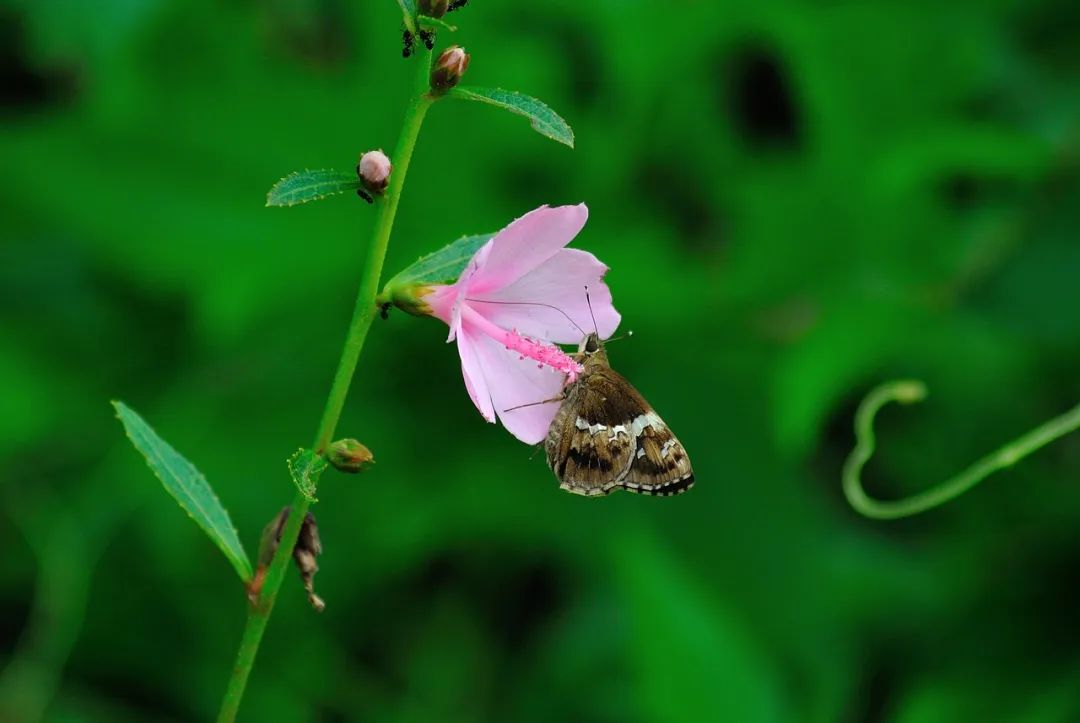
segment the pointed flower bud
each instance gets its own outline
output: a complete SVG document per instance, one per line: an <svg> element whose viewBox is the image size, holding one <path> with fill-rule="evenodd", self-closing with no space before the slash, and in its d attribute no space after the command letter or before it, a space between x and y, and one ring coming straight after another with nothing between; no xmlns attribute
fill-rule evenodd
<svg viewBox="0 0 1080 723"><path fill-rule="evenodd" d="M419 0L417 7L420 14L434 18L441 18L447 13L449 5L449 0Z"/></svg>
<svg viewBox="0 0 1080 723"><path fill-rule="evenodd" d="M392 167L391 161L382 150L378 149L366 152L361 156L357 168L357 172L366 190L372 194L381 195L388 185Z"/></svg>
<svg viewBox="0 0 1080 723"><path fill-rule="evenodd" d="M442 94L457 84L468 68L470 57L461 46L454 45L445 50L436 61L431 74L431 87L434 94Z"/></svg>
<svg viewBox="0 0 1080 723"><path fill-rule="evenodd" d="M365 445L354 439L348 438L334 442L330 445L327 455L328 459L333 466L340 471L348 473L359 473L364 471L374 463L373 455Z"/></svg>

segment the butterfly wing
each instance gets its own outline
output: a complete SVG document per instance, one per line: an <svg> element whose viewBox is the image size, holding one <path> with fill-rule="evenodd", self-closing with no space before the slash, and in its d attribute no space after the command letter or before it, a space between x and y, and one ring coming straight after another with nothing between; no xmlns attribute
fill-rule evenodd
<svg viewBox="0 0 1080 723"><path fill-rule="evenodd" d="M605 364L590 370L566 390L566 398L552 425L546 446L549 465L560 480L562 488L574 493L589 496L603 495L620 488L639 493L655 495L674 495L685 491L693 485L694 477L687 453L662 420L628 381Z"/></svg>
<svg viewBox="0 0 1080 723"><path fill-rule="evenodd" d="M694 485L694 474L687 454L679 441L658 415L652 410L637 419L631 425L635 433L636 446L633 460L627 473L620 483L622 487L632 492L654 495L668 496L683 493Z"/></svg>
<svg viewBox="0 0 1080 723"><path fill-rule="evenodd" d="M609 378L610 368L587 372L566 389L566 397L553 422L546 444L548 463L560 481L560 488L573 493L588 496L606 495L618 487L619 482L627 473L633 460L635 445L628 425L620 423L638 406L617 388L617 380Z"/></svg>

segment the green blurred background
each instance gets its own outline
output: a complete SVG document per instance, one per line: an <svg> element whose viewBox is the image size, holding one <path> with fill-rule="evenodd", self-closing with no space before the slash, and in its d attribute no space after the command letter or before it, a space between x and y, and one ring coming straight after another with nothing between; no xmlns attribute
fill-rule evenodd
<svg viewBox="0 0 1080 723"><path fill-rule="evenodd" d="M867 471L870 490L887 498L924 488L1080 399L1079 245L1080 4L1070 0L647 2L636 0L475 1L451 17L472 57L468 83L517 89L548 101L575 127L575 152L533 134L522 119L475 104L442 102L427 116L389 250L388 273L464 233L492 231L540 204L588 202L592 218L577 242L612 266L608 279L633 339L612 346L611 357L676 430L695 461L697 488L674 500L618 495L596 502L561 493L542 460L472 408L443 325L398 314L374 326L339 430L376 451L376 470L359 478L326 474L315 509L325 548L315 586L329 606L317 616L290 572L252 677L241 718L251 721L895 722L1080 720L1080 437L1066 438L945 508L901 523L868 522L846 506L838 482L856 404L875 383L901 374L927 380L928 403L882 415L883 449ZM344 335L373 213L351 196L290 209L263 208L265 190L292 169L351 166L361 150L393 147L412 72L400 53L400 14L393 0L3 0L0 11L0 697L3 721L180 721L209 719L217 709L245 617L244 593L228 563L175 505L124 438L107 401L121 397L208 475L253 554L261 528L292 496L283 460L312 436Z"/></svg>

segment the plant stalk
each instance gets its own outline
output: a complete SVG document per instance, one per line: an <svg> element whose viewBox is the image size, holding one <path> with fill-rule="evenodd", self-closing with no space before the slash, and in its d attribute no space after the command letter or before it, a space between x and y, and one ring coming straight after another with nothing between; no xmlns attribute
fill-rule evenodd
<svg viewBox="0 0 1080 723"><path fill-rule="evenodd" d="M323 453L334 435L367 334L376 313L376 297L395 216L412 155L426 112L435 99L429 93L431 52L421 48L417 54L413 98L406 112L402 129L392 160L394 166L385 195L376 201L376 219L352 317L339 362L316 434L313 449L319 454ZM310 505L310 500L297 490L277 549L266 573L258 599L251 605L240 645L217 720L221 723L232 723L236 718L246 685L304 519Z"/></svg>
<svg viewBox="0 0 1080 723"><path fill-rule="evenodd" d="M961 473L927 490L899 500L878 500L867 495L862 485L861 471L874 452L876 444L873 422L879 410L888 403L894 401L906 404L922 401L926 394L925 384L914 380L900 380L883 384L871 391L864 399L857 410L855 428L857 443L844 465L843 476L843 490L851 506L862 515L876 519L898 519L921 513L946 503L966 492L996 471L1008 468L1050 443L1080 428L1080 405L1046 422L977 461Z"/></svg>

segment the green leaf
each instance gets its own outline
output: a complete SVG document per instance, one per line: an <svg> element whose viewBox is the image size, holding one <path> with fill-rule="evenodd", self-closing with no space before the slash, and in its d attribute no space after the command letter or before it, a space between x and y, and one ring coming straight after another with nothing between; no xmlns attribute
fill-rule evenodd
<svg viewBox="0 0 1080 723"><path fill-rule="evenodd" d="M135 412L121 402L113 401L113 405L129 439L146 460L151 469L178 503L222 551L229 560L243 581L248 582L252 577L252 568L227 512L221 504L203 475L188 461L155 433L153 429Z"/></svg>
<svg viewBox="0 0 1080 723"><path fill-rule="evenodd" d="M450 96L494 105L523 116L529 119L534 130L549 138L572 148L574 147L574 134L567 122L548 106L539 100L517 92L498 89L467 87L458 87L448 91Z"/></svg>
<svg viewBox="0 0 1080 723"><path fill-rule="evenodd" d="M327 460L309 449L300 448L287 461L290 474L299 491L311 502L318 502L314 495L317 488L318 479L327 466Z"/></svg>
<svg viewBox="0 0 1080 723"><path fill-rule="evenodd" d="M417 23L423 26L427 26L440 27L450 32L455 32L459 29L457 27L441 19L421 14L416 17Z"/></svg>
<svg viewBox="0 0 1080 723"><path fill-rule="evenodd" d="M329 169L297 171L279 180L267 194L266 206L292 206L338 194L358 190L362 184L355 172L346 172Z"/></svg>
<svg viewBox="0 0 1080 723"><path fill-rule="evenodd" d="M474 254L496 234L490 233L463 237L436 251L420 258L388 281L379 297L379 304L390 300L395 289L414 286L436 284L448 284L456 281Z"/></svg>
<svg viewBox="0 0 1080 723"><path fill-rule="evenodd" d="M754 630L724 598L712 593L683 561L647 530L626 528L630 536L619 536L620 543L608 545L629 645L627 663L640 681L633 693L643 719L660 723L696 723L700 721L738 721L742 723L769 723L793 719L786 708L781 675ZM680 660L679 666L655 665L659 660Z"/></svg>
<svg viewBox="0 0 1080 723"><path fill-rule="evenodd" d="M416 10L414 0L397 0L398 4L402 11L404 23L406 27L411 33L415 33L416 30L414 18L416 17Z"/></svg>

